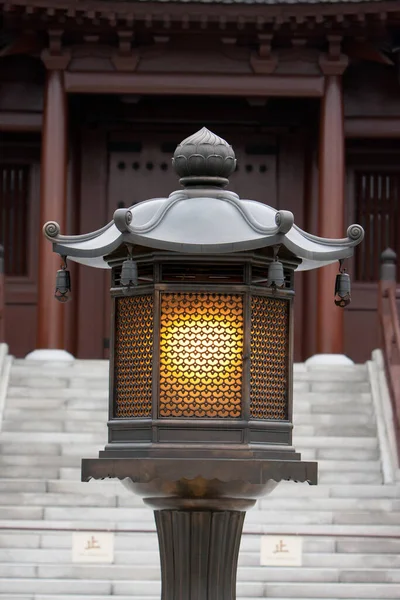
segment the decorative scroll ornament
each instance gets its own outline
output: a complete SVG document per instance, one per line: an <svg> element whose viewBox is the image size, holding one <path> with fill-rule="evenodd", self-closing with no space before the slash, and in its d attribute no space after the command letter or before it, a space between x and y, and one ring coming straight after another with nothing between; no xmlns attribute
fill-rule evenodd
<svg viewBox="0 0 400 600"><path fill-rule="evenodd" d="M58 223L54 221L50 221L45 223L43 227L43 232L46 237L51 239L57 237L60 233L60 227Z"/></svg>
<svg viewBox="0 0 400 600"><path fill-rule="evenodd" d="M131 223L133 218L132 213L129 209L124 208L120 208L115 211L113 217L114 222L116 226L121 233L125 233L129 231L129 226Z"/></svg>

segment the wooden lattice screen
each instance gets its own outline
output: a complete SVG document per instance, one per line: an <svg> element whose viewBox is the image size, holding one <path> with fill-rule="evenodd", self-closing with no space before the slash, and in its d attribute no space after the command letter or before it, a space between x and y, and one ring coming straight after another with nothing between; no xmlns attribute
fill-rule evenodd
<svg viewBox="0 0 400 600"><path fill-rule="evenodd" d="M370 170L356 173L356 221L364 227L366 233L364 242L356 249L355 258L355 277L357 281L376 282L379 278L379 264L381 252L390 246L400 257L400 173ZM399 262L398 280L400 280L400 260Z"/></svg>
<svg viewBox="0 0 400 600"><path fill-rule="evenodd" d="M29 171L29 165L5 164L0 164L0 242L4 247L4 260L5 274L13 276L26 276L28 272L28 242L27 237L29 217L28 213Z"/></svg>

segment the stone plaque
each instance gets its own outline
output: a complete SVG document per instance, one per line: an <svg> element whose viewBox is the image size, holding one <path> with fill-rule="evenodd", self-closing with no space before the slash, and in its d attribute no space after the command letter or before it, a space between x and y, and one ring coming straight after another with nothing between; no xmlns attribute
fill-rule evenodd
<svg viewBox="0 0 400 600"><path fill-rule="evenodd" d="M114 534L106 532L73 532L72 541L72 562L77 563L112 563L114 559Z"/></svg>
<svg viewBox="0 0 400 600"><path fill-rule="evenodd" d="M261 538L260 563L263 566L302 566L302 538L297 536L274 536L264 536Z"/></svg>

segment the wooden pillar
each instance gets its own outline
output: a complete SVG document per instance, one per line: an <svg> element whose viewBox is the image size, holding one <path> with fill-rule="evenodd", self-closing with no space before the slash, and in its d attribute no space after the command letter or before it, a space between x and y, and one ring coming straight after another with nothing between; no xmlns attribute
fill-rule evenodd
<svg viewBox="0 0 400 600"><path fill-rule="evenodd" d="M45 222L50 220L58 222L62 232L65 232L66 223L67 187L67 101L65 92L63 70L51 70L47 72L44 102L41 169L41 205L40 214L41 228ZM64 349L64 306L55 300L54 293L56 272L60 267L60 258L53 253L51 245L39 231L39 252L38 301L38 324L37 349Z"/></svg>
<svg viewBox="0 0 400 600"><path fill-rule="evenodd" d="M344 236L345 173L344 116L341 75L329 73L325 79L325 87L321 110L319 154L319 202L318 206L319 220L319 235L328 238L340 238ZM343 310L334 305L334 293L335 277L338 271L338 264L318 269L317 286L317 353L344 353Z"/></svg>

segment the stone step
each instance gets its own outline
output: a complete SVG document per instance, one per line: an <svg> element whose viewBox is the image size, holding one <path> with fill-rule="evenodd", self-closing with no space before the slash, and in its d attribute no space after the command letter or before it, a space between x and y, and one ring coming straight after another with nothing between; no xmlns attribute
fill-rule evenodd
<svg viewBox="0 0 400 600"><path fill-rule="evenodd" d="M332 511L337 512L361 510L362 511L396 511L400 510L400 500L388 499L381 499L337 498L294 498L296 497L276 498L272 495L264 499L259 500L254 509L251 510L258 511L279 509L282 510L289 510L295 512L298 510L303 511ZM129 497L119 498L119 505L123 506L127 504Z"/></svg>
<svg viewBox="0 0 400 600"><path fill-rule="evenodd" d="M55 424L59 422L63 423L67 420L71 420L72 422L86 420L93 420L102 422L103 426L105 426L104 416L103 411L100 412L96 410L88 410L84 408L80 410L70 409L60 409L49 411L47 407L40 409L26 408L22 409L13 407L14 408L8 408L3 412L3 421L11 421L15 420L22 421L39 421L45 419Z"/></svg>
<svg viewBox="0 0 400 600"><path fill-rule="evenodd" d="M0 505L0 519L25 519L34 520L43 518L47 521L79 521L84 520L99 521L99 529L104 522L126 523L130 522L129 528L139 529L142 523L154 523L152 511L143 505L137 508L130 507L128 508L112 506L99 507L86 505L83 512L81 506L58 506L50 505L14 506ZM395 511L388 512L376 510L361 511L319 510L306 509L302 510L289 508L291 525L303 524L318 525L370 525L376 527L380 525L400 525L400 511ZM254 524L267 525L287 522L288 516L285 510L274 510L268 507L267 501L262 501L260 509L248 511L244 525L248 526Z"/></svg>
<svg viewBox="0 0 400 600"><path fill-rule="evenodd" d="M352 406L362 406L362 410L373 407L372 397L370 392L346 393L344 392L339 394L330 392L321 393L315 392L301 392L299 391L294 394L293 403L295 412L297 406L310 406L314 410L311 412L318 412L321 410L339 413L347 409L351 410ZM354 410L350 412L357 412Z"/></svg>
<svg viewBox="0 0 400 600"><path fill-rule="evenodd" d="M91 370L97 367L102 368L108 368L109 361L105 359L76 359L70 362L60 361L31 360L15 358L13 362L13 367L18 368L25 368L41 370L42 369L67 368L71 368L78 369L83 368L86 370ZM297 363L301 365L303 363Z"/></svg>
<svg viewBox="0 0 400 600"><path fill-rule="evenodd" d="M355 472L357 471L343 473L337 472L325 472L319 472L318 479L320 484L342 484L346 483L350 486L356 484L377 484L382 483L382 476L380 473L370 472Z"/></svg>
<svg viewBox="0 0 400 600"><path fill-rule="evenodd" d="M46 492L47 488L46 481L41 479L23 480L15 478L16 479L6 479L0 478L0 492Z"/></svg>
<svg viewBox="0 0 400 600"><path fill-rule="evenodd" d="M377 432L375 424L367 425L353 425L350 421L346 421L346 424L328 425L315 426L311 424L307 425L299 425L295 424L296 439L307 436L318 436L327 438L332 437L349 437L353 438L362 437L369 437L376 439Z"/></svg>
<svg viewBox="0 0 400 600"><path fill-rule="evenodd" d="M343 426L348 427L355 428L364 428L369 432L372 428L376 435L376 427L374 415L361 413L346 413L346 418L344 418L342 414L326 414L312 413L310 414L294 413L294 421L297 431L300 427L308 424L314 427L330 427L334 428Z"/></svg>
<svg viewBox="0 0 400 600"><path fill-rule="evenodd" d="M14 385L9 387L7 391L7 398L9 399L13 398L24 399L26 400L30 398L36 399L53 400L57 402L62 399L68 400L73 399L78 400L83 403L92 399L104 399L105 403L107 404L109 394L108 385L104 386L104 389L80 388L73 388L61 387L56 389L52 389L47 387L23 387Z"/></svg>
<svg viewBox="0 0 400 600"><path fill-rule="evenodd" d="M0 599L3 600L82 600L82 596L70 595L58 595L38 594L32 595L8 594L4 595L0 593ZM118 596L118 600L160 600L159 596L139 596L130 594L129 596ZM97 596L91 595L85 595L85 600L103 600L105 599L104 595L100 596L96 595ZM268 595L268 600L290 600L287 598L273 598ZM255 600L252 598L247 598L243 596L237 596L238 600ZM326 596L324 599L312 597L312 600L326 600ZM371 600L364 598L359 598L356 600ZM380 600L378 597L373 600Z"/></svg>
<svg viewBox="0 0 400 600"><path fill-rule="evenodd" d="M56 551L62 550L68 552L69 562L71 558L71 547L72 543L71 532L40 531L36 533L15 530L0 534L0 545L5 551L10 550L23 552L27 549L33 549L38 552L47 550ZM119 532L114 535L114 541L116 557L116 562L134 564L130 559L131 555L141 554L143 561L148 556L158 557L158 542L155 530L147 533L134 533L130 534ZM332 554L335 550L335 538L324 538L304 537L303 542L304 553ZM260 537L244 535L241 541L240 556L258 557L257 564L259 563Z"/></svg>
<svg viewBox="0 0 400 600"><path fill-rule="evenodd" d="M0 593L0 599L3 600L83 600L82 596L71 595L37 594L32 595L8 594L4 595ZM132 592L129 596L125 596L118 595L118 600L160 600L160 597L156 595L152 596L147 595L145 596L138 595L132 596ZM105 595L98 596L89 594L84 596L84 600L105 600ZM278 598L273 598L268 595L268 600L294 600L280 597ZM238 600L253 600L255 599L237 595ZM312 600L326 600L326 597L322 599L322 598L313 597ZM358 597L357 600L370 600L370 598L362 598ZM380 600L378 597L373 600Z"/></svg>
<svg viewBox="0 0 400 600"><path fill-rule="evenodd" d="M59 477L60 473L58 468L35 466L1 466L1 477L9 478L24 479L37 479L42 476L45 479L56 479Z"/></svg>
<svg viewBox="0 0 400 600"><path fill-rule="evenodd" d="M44 511L43 507L37 506L0 506L0 520L19 520L23 519L32 520L38 520L43 519Z"/></svg>
<svg viewBox="0 0 400 600"><path fill-rule="evenodd" d="M354 485L350 486L346 485L335 485L331 486L321 486L320 490L329 489L329 495L334 498L344 498L348 497L361 498L400 498L400 485ZM275 493L279 492L279 486L275 492Z"/></svg>
<svg viewBox="0 0 400 600"><path fill-rule="evenodd" d="M76 421L68 420L62 421L47 419L26 421L18 420L9 420L5 419L2 424L2 428L3 432L61 432L80 433L87 432L100 433L106 431L106 423L99 420L90 420L86 421L74 420Z"/></svg>
<svg viewBox="0 0 400 600"><path fill-rule="evenodd" d="M361 460L357 461L351 460L351 455L348 460L318 460L318 468L319 472L333 471L341 473L352 472L358 472L381 473L381 464L380 460L370 461Z"/></svg>
<svg viewBox="0 0 400 600"><path fill-rule="evenodd" d="M266 499L259 502L255 509L246 514L246 523L273 523L280 519L285 520L285 511L290 511L290 518L292 523L321 523L354 524L400 524L400 500L394 501L371 500L362 502L356 511L358 501L340 500L304 501L294 499L269 501ZM54 520L87 518L94 519L119 521L135 517L139 519L152 520L152 512L148 510L139 498L135 506L127 505L122 501L117 502L117 498L112 496L60 494L17 494L3 494L0 499L0 519L19 518L26 518L31 519L42 518L42 513L38 516L31 516L37 509L44 508L44 518ZM29 516L17 516L25 513ZM16 516L11 518L8 513Z"/></svg>
<svg viewBox="0 0 400 600"><path fill-rule="evenodd" d="M22 442L28 449L31 442L35 443L42 442L48 443L93 444L97 444L104 446L106 439L106 435L98 433L84 433L50 432L33 432L17 433L2 431L4 432L0 432L0 442L4 443L11 442Z"/></svg>
<svg viewBox="0 0 400 600"><path fill-rule="evenodd" d="M98 453L101 447L97 444L79 444L61 443L59 444L53 443L33 442L29 444L29 447L17 444L1 442L0 445L0 455L25 456L27 455L32 456L73 456L81 457L86 456L98 456Z"/></svg>
<svg viewBox="0 0 400 600"><path fill-rule="evenodd" d="M109 579L115 581L129 581L134 589L135 583L144 581L148 583L160 581L160 568L158 564L152 566L148 565L66 564L62 565L50 564L0 563L0 578L20 578L27 579L35 577L39 579L60 579L88 581ZM293 583L339 583L398 583L400 579L400 571L393 569L366 569L340 570L336 568L323 568L315 569L304 567L300 568L246 567L240 566L238 570L238 584L251 582L264 583L282 582Z"/></svg>
<svg viewBox="0 0 400 600"><path fill-rule="evenodd" d="M378 448L378 442L375 436L354 437L346 435L328 436L320 435L320 430L314 435L310 434L302 435L297 432L297 428L295 428L293 438L295 447L300 449L309 448L316 448L320 449L327 448L364 448Z"/></svg>
<svg viewBox="0 0 400 600"><path fill-rule="evenodd" d="M112 595L113 584L107 580L94 581L59 579L39 579L33 578L25 579L3 578L1 581L1 588L2 593L24 593L28 589L31 593L38 594L42 593L54 595L58 594L62 594L66 595L70 594L81 595L85 596L91 594L96 594L106 596Z"/></svg>
<svg viewBox="0 0 400 600"><path fill-rule="evenodd" d="M288 599L313 599L317 598L326 599L351 599L392 600L397 600L400 596L400 584L376 584L372 585L368 583L339 583L327 585L322 583L318 584L304 583L286 583L278 584L272 583L265 586L260 586L257 596L272 597Z"/></svg>
<svg viewBox="0 0 400 600"><path fill-rule="evenodd" d="M325 366L321 365L304 369L305 368L294 367L294 375L296 380L300 381L304 380L315 381L342 381L344 378L347 381L368 381L368 371L365 364L361 364L357 365L347 365L333 366L335 365Z"/></svg>
<svg viewBox="0 0 400 600"><path fill-rule="evenodd" d="M307 380L301 381L297 378L294 379L293 388L294 393L303 392L311 392L323 394L331 394L335 393L339 396L343 393L347 394L370 393L370 385L368 381L346 381L343 376L336 381L330 381L323 377L320 381L309 381Z"/></svg>
<svg viewBox="0 0 400 600"><path fill-rule="evenodd" d="M44 466L73 467L80 467L80 459L76 456L64 456L57 455L53 456L41 455L16 455L9 454L5 455L0 455L0 477L2 473L3 466L9 466L13 465L20 466Z"/></svg>
<svg viewBox="0 0 400 600"><path fill-rule="evenodd" d="M99 494L64 494L44 493L40 494L36 493L2 493L0 496L0 505L17 506L64 506L73 506L80 507L84 506L97 507L114 507L119 506L117 496L107 496ZM143 501L137 497L137 507L143 506ZM351 510L353 506L350 502L346 507ZM376 509L380 509L381 505L375 504Z"/></svg>
<svg viewBox="0 0 400 600"><path fill-rule="evenodd" d="M288 523L287 513L283 513L285 521L269 523L260 522L245 522L243 535L256 538L260 535L283 535L316 536L327 537L334 536L340 538L344 536L354 538L361 537L368 540L378 536L392 538L400 535L400 525L366 525L360 524L350 525L326 523ZM75 530L82 530L127 532L131 535L135 535L139 532L147 534L156 532L152 512L147 509L142 509L147 512L142 519L139 515L141 509L130 510L131 521L107 520L102 521L85 519L85 518L71 520L63 519L61 515L59 520L48 519L45 521L41 519L33 520L23 518L19 519L15 518L0 520L0 529L14 531L20 530L47 533L53 531L68 534ZM27 508L32 511L32 506ZM45 508L40 510L50 510Z"/></svg>
<svg viewBox="0 0 400 600"><path fill-rule="evenodd" d="M374 554L322 553L307 553L304 549L303 558L303 567L308 568L374 569L400 569L400 556L396 554ZM69 565L71 561L71 548L65 549L45 549L37 547L5 547L7 540L0 539L0 563L27 563L34 564ZM130 566L141 565L159 565L159 549L149 550L133 550L137 543L132 538L131 543L132 550L117 550L114 554L114 565L126 565ZM258 550L253 552L240 552L239 559L239 566L260 566L260 552Z"/></svg>
<svg viewBox="0 0 400 600"><path fill-rule="evenodd" d="M153 566L145 565L116 565L66 564L62 565L50 564L0 563L0 578L29 578L36 577L40 579L97 580L102 579L127 580L133 584L138 581L159 582L160 578L160 568L157 563ZM353 569L321 568L316 569L304 567L298 568L278 568L257 566L253 567L247 567L239 566L238 571L238 582L256 582L271 583L275 582L300 583L365 583L400 583L400 572L395 569L381 569L363 568Z"/></svg>
<svg viewBox="0 0 400 600"><path fill-rule="evenodd" d="M37 398L31 397L25 398L23 397L13 398L12 403L13 408L18 410L20 409L41 410L48 411L48 414L64 409L78 411L84 410L89 411L92 415L93 411L106 421L108 417L108 396L100 397L85 397L85 392L82 391L82 395L78 395L74 394L73 397L65 398Z"/></svg>
<svg viewBox="0 0 400 600"><path fill-rule="evenodd" d="M350 453L347 448L329 448L315 449L317 460L329 460L352 461L375 461L380 459L380 453L377 444L376 447L370 448L352 448Z"/></svg>
<svg viewBox="0 0 400 600"><path fill-rule="evenodd" d="M400 539L360 538L339 538L326 537L317 538L304 536L303 541L303 554L304 566L338 567L342 565L347 568L396 568L400 559ZM71 561L71 532L32 532L14 531L0 534L1 557L10 557L8 561L15 555L17 561L19 556L27 556L28 562L38 553L37 562L56 562L65 557L67 563ZM156 532L144 533L136 533L132 534L116 533L114 537L115 549L115 561L119 564L135 564L134 560L139 554L143 563L151 557L158 561L158 544ZM259 565L260 555L260 537L243 534L239 558L241 564L252 565ZM23 558L19 558L19 562L24 562Z"/></svg>
<svg viewBox="0 0 400 600"><path fill-rule="evenodd" d="M388 512L382 511L356 511L351 512L339 512L334 514L333 522L337 524L364 525L387 525L391 524L395 525L400 524L400 511L394 511Z"/></svg>

